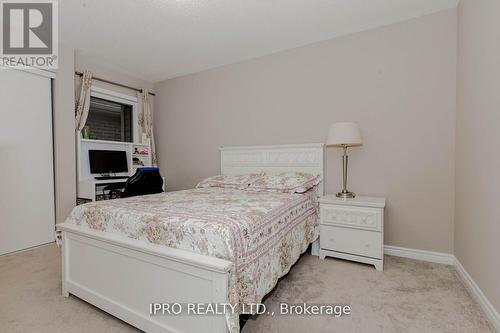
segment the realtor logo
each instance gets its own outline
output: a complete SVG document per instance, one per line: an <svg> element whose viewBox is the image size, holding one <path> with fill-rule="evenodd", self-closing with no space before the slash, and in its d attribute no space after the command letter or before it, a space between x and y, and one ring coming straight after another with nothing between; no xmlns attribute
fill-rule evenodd
<svg viewBox="0 0 500 333"><path fill-rule="evenodd" d="M57 9L57 2L49 0L45 1L14 1L0 1L2 23L0 27L1 33L0 66L11 67L27 67L27 66L52 69L57 67L58 30Z"/></svg>

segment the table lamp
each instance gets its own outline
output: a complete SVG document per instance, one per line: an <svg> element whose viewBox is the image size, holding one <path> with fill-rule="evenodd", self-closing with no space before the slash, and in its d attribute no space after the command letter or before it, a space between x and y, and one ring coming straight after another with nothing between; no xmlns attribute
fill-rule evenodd
<svg viewBox="0 0 500 333"><path fill-rule="evenodd" d="M346 199L355 197L355 193L347 191L347 175L348 161L347 148L352 147L361 146L362 144L361 132L358 124L353 122L338 122L332 124L329 131L326 143L327 147L336 147L343 148L343 155L342 159L343 169L343 187L342 191L336 194L337 197Z"/></svg>

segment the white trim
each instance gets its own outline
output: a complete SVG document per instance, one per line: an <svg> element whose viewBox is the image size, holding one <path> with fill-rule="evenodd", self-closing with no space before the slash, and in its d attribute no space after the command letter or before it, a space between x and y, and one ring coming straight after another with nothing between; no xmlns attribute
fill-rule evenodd
<svg viewBox="0 0 500 333"><path fill-rule="evenodd" d="M0 258L3 257L14 255L29 251L52 245L56 242L54 241L50 241L50 242L38 245L23 249L7 253L3 254L0 255Z"/></svg>
<svg viewBox="0 0 500 333"><path fill-rule="evenodd" d="M56 78L56 74L54 72L37 68L31 67L27 67L25 68L20 68L19 70L29 73L52 79L54 79Z"/></svg>
<svg viewBox="0 0 500 333"><path fill-rule="evenodd" d="M119 145L127 145L142 146L149 147L149 144L139 143L135 142L115 141L106 140L86 139L81 138L81 133L80 136L80 140L81 142L94 143L116 144Z"/></svg>
<svg viewBox="0 0 500 333"><path fill-rule="evenodd" d="M452 254L415 249L386 245L384 247L384 254L389 255L407 258L448 265L454 265L455 261L455 256Z"/></svg>
<svg viewBox="0 0 500 333"><path fill-rule="evenodd" d="M139 102L137 96L133 96L126 94L121 93L111 90L99 87L92 85L91 88L91 93L96 93L96 97L100 97L97 95L106 95L106 97L102 97L107 99L112 98L117 98L116 100L112 99L110 99L110 100L118 102L123 103L123 99L124 100L135 103Z"/></svg>
<svg viewBox="0 0 500 333"><path fill-rule="evenodd" d="M40 68L24 66L26 67L12 67L0 66L0 70L17 70L32 74L37 75L51 79L55 79L57 74L51 71L40 69Z"/></svg>
<svg viewBox="0 0 500 333"><path fill-rule="evenodd" d="M274 145L266 145L244 146L222 146L218 149L221 151L238 150L256 150L271 149L294 148L322 148L324 147L324 143L310 143L308 144L296 144Z"/></svg>
<svg viewBox="0 0 500 333"><path fill-rule="evenodd" d="M132 126L133 142L139 142L142 135L141 129L139 125L138 118L139 109L138 100L137 96L132 96L92 85L91 88L91 96L115 102L122 104L130 105L132 108Z"/></svg>
<svg viewBox="0 0 500 333"><path fill-rule="evenodd" d="M460 262L456 257L454 263L456 271L463 281L466 287L472 296L479 304L488 319L493 327L497 332L500 332L500 316L494 307L487 298L479 287L468 273Z"/></svg>

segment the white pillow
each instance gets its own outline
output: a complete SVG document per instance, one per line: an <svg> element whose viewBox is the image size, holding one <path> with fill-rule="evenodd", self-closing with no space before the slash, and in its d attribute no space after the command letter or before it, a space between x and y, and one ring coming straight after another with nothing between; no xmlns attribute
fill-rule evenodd
<svg viewBox="0 0 500 333"><path fill-rule="evenodd" d="M294 193L303 193L307 191L320 183L322 180L320 176L302 172L282 172L284 173L272 174L266 174L259 177L254 181L250 185L247 189L251 191L273 192Z"/></svg>
<svg viewBox="0 0 500 333"><path fill-rule="evenodd" d="M217 187L226 188L243 189L247 188L251 183L264 174L262 173L251 173L253 174L235 175L219 175L210 177L205 179L197 184L197 188Z"/></svg>

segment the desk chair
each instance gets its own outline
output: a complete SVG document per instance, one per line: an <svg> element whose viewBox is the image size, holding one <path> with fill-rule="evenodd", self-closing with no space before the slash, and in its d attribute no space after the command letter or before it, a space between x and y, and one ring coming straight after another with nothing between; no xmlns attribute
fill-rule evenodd
<svg viewBox="0 0 500 333"><path fill-rule="evenodd" d="M133 176L129 177L125 184L125 186L112 184L108 185L105 189L110 191L109 193L110 199L130 197L134 196L151 194L162 193L163 191L163 180L159 173L159 168L151 167L145 167L143 168L138 168Z"/></svg>

